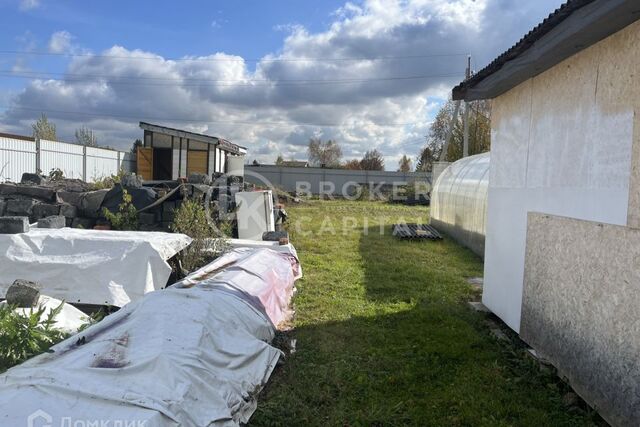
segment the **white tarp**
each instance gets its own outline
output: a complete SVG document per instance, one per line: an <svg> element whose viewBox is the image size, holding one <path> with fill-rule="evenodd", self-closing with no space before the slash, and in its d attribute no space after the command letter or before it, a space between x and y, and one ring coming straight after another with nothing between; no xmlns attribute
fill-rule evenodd
<svg viewBox="0 0 640 427"><path fill-rule="evenodd" d="M4 296L9 286L17 279L35 281L41 285L43 294L73 303L122 306L141 297L146 293L164 287L171 273L167 260L190 244L191 240L187 235L169 233L90 230L65 228L61 229L35 229L23 234L0 235L0 253L5 254L0 264L0 295Z"/></svg>
<svg viewBox="0 0 640 427"><path fill-rule="evenodd" d="M293 291L295 278L300 274L299 265L292 255L265 249L236 249L215 261L217 268L210 269L205 280L194 283L188 281L161 291L151 292L77 335L53 347L52 352L34 358L0 375L0 425L26 425L30 415L42 425L116 425L177 426L234 426L246 423L256 407L255 397L267 381L281 354L279 350L268 344L273 338L278 317L271 318L266 312L279 314L287 311ZM260 304L265 295L280 295L284 297L267 299L271 307Z"/></svg>

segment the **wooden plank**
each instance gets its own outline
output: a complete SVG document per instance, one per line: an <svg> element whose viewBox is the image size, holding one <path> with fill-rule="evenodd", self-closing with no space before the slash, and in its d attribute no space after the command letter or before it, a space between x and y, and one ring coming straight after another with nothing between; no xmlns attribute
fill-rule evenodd
<svg viewBox="0 0 640 427"><path fill-rule="evenodd" d="M207 151L187 151L187 176L193 173L198 173L207 174Z"/></svg>
<svg viewBox="0 0 640 427"><path fill-rule="evenodd" d="M142 177L143 180L153 180L153 149L149 147L138 147L137 152L137 174Z"/></svg>

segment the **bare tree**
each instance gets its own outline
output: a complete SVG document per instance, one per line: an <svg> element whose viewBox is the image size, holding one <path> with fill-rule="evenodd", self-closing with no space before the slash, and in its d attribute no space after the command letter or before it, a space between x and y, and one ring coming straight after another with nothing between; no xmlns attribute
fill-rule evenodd
<svg viewBox="0 0 640 427"><path fill-rule="evenodd" d="M381 153L376 149L372 149L374 150L367 151L364 156L362 160L360 161L360 165L362 170L376 170L380 171L384 170L384 159Z"/></svg>
<svg viewBox="0 0 640 427"><path fill-rule="evenodd" d="M309 163L312 165L324 167L337 167L340 165L340 161L342 157L342 152L341 148L337 142L332 140L328 140L324 142L319 138L311 138L308 147L308 155Z"/></svg>
<svg viewBox="0 0 640 427"><path fill-rule="evenodd" d="M36 122L32 124L33 134L34 138L56 141L56 127L54 123L49 122L45 114L43 112L40 118Z"/></svg>
<svg viewBox="0 0 640 427"><path fill-rule="evenodd" d="M75 130L75 136L77 144L93 147L97 147L97 138L94 131L87 127L83 126Z"/></svg>
<svg viewBox="0 0 640 427"><path fill-rule="evenodd" d="M403 172L410 172L412 168L412 161L407 155L403 155L399 162L399 167L398 171Z"/></svg>

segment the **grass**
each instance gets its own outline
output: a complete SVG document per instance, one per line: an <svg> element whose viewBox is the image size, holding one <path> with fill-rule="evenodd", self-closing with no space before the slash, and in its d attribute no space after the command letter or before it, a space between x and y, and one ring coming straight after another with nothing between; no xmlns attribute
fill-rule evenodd
<svg viewBox="0 0 640 427"><path fill-rule="evenodd" d="M475 292L465 279L483 275L482 262L478 257L446 238L442 241L400 241L390 236L390 224L402 221L426 222L428 208L390 205L376 202L314 201L289 207L291 237L299 252L305 276L297 284L295 329L291 334L297 341L297 349L274 374L262 395L250 425L263 426L288 425L392 426L396 425L445 426L559 426L594 425L596 416L584 408L563 406L563 395L569 390L550 370L539 370L538 365L526 357L521 346L498 341L490 334L485 315L471 311L466 304Z"/></svg>

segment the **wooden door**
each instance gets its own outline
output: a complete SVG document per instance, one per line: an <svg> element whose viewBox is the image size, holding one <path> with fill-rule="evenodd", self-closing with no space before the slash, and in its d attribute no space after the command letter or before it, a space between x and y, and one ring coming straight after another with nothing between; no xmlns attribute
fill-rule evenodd
<svg viewBox="0 0 640 427"><path fill-rule="evenodd" d="M144 147L138 147L137 152L137 174L144 180L153 180L153 149Z"/></svg>
<svg viewBox="0 0 640 427"><path fill-rule="evenodd" d="M198 173L207 174L207 151L187 151L187 176L193 173Z"/></svg>

